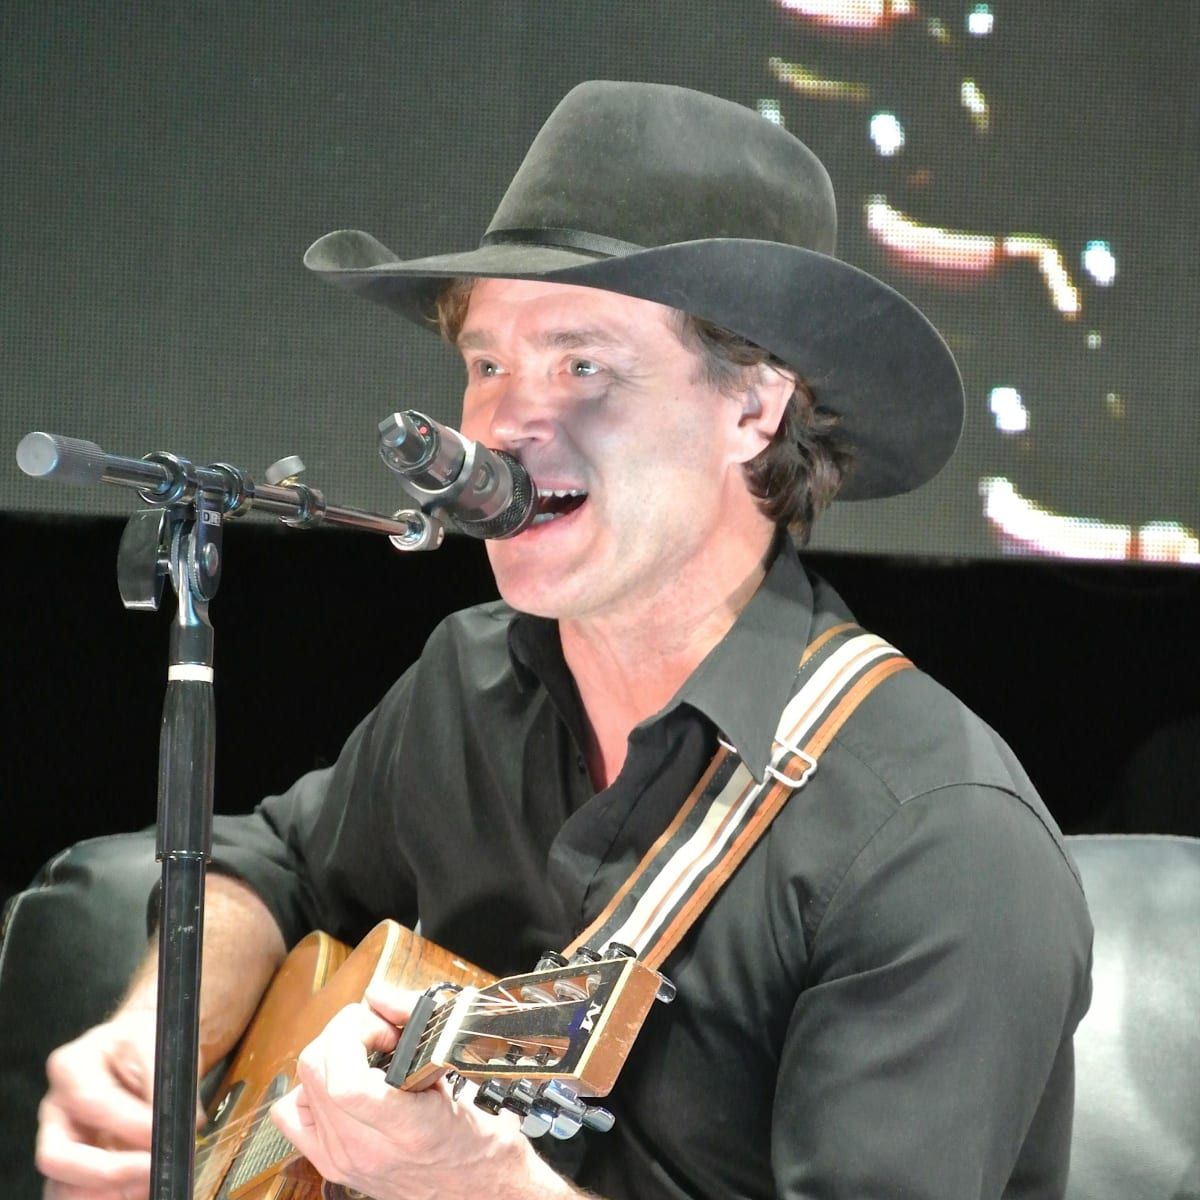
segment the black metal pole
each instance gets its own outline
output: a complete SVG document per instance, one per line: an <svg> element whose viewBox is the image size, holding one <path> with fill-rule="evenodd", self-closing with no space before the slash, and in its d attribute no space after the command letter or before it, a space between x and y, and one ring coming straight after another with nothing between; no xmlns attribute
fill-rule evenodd
<svg viewBox="0 0 1200 1200"><path fill-rule="evenodd" d="M208 619L207 602L215 592L220 558L220 513L197 496L196 508L174 513L170 541L171 575L179 603L171 633L168 680L160 738L157 855L163 867L158 954L158 991L151 1173L151 1200L188 1200L192 1197L198 1078L199 1024L205 869L211 850L215 742L213 681L213 631Z"/></svg>
<svg viewBox="0 0 1200 1200"><path fill-rule="evenodd" d="M154 511L135 514L126 525L118 557L118 580L123 602L131 609L158 610L164 577L169 572L179 605L171 634L167 690L160 736L157 853L161 866L156 1045L151 1156L151 1200L192 1200L196 1123L205 870L211 853L215 743L213 683L213 633L207 610L219 584L223 521L256 509L280 515L287 524L302 528L325 522L385 533L399 550L433 550L442 543L443 523L419 510L404 510L390 517L327 504L322 493L287 477L279 484L258 485L229 463L198 467L174 455L159 452L138 460L108 455L91 442L45 433L30 433L17 448L18 465L29 475L83 485L105 482L135 488Z"/></svg>

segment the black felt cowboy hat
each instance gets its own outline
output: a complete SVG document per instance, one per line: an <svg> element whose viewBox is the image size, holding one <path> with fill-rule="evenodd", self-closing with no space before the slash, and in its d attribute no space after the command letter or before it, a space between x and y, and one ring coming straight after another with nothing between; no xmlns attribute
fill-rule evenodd
<svg viewBox="0 0 1200 1200"><path fill-rule="evenodd" d="M828 173L813 153L789 132L742 106L688 89L655 84L594 81L578 85L562 100L536 137L477 249L404 261L364 231L342 230L325 235L306 251L305 264L324 279L386 306L429 329L437 293L454 277L524 278L595 287L676 307L740 334L795 368L811 387L818 404L838 414L857 461L838 498L876 498L908 492L938 473L957 445L962 423L962 385L952 354L927 319L898 293L870 275L834 258L837 212Z"/></svg>

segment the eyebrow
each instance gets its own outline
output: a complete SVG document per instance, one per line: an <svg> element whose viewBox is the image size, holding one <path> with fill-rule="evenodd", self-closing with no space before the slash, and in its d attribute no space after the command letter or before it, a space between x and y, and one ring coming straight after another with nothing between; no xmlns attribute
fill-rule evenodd
<svg viewBox="0 0 1200 1200"><path fill-rule="evenodd" d="M623 344L622 340L606 330L598 327L552 329L538 334L532 340L533 345L540 349L577 349L592 346L610 348L618 347ZM457 348L461 351L488 349L495 343L493 337L483 329L462 333L457 341Z"/></svg>

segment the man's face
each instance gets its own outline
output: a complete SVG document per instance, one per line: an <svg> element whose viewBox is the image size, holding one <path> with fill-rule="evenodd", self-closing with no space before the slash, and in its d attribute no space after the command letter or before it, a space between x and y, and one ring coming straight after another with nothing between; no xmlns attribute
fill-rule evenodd
<svg viewBox="0 0 1200 1200"><path fill-rule="evenodd" d="M733 537L769 540L771 530L748 496L741 464L761 448L746 435L740 399L717 391L703 380L699 357L680 342L670 310L657 304L589 288L524 281L486 279L475 284L458 341L467 369L462 428L466 436L515 455L530 473L540 493L564 491L584 497L564 502L564 514L541 518L517 537L486 544L501 595L517 609L556 618L580 619L635 613L688 589L703 589Z"/></svg>

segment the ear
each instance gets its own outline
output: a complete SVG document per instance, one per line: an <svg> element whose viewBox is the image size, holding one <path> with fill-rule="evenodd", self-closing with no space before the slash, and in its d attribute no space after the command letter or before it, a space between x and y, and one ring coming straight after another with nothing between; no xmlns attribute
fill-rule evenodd
<svg viewBox="0 0 1200 1200"><path fill-rule="evenodd" d="M739 460L747 463L767 447L783 419L787 405L796 387L795 375L785 369L766 363L747 369L744 384L737 394L737 399L741 406L741 414L738 420L737 435L742 444L739 449Z"/></svg>

